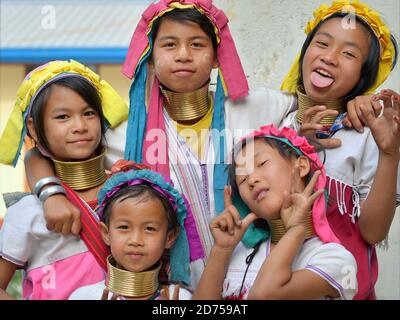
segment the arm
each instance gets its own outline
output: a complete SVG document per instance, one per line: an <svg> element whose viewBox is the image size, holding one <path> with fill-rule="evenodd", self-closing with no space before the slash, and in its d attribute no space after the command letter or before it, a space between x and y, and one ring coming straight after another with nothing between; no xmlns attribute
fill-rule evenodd
<svg viewBox="0 0 400 320"><path fill-rule="evenodd" d="M289 229L288 231L272 251L270 255L263 264L251 289L248 296L248 300L273 300L306 299L306 300L319 298L325 296L338 297L338 292L328 282L313 272L308 270L303 270L292 272L291 266L294 259L304 242L305 230L305 225L298 225Z"/></svg>
<svg viewBox="0 0 400 320"><path fill-rule="evenodd" d="M323 192L321 189L314 193L314 187L321 172L316 172L309 183L305 188L301 181L300 174L300 168L296 165L292 178L292 188L290 196L286 191L281 212L281 218L287 230L287 232L272 251L270 255L263 264L249 293L248 299L315 299L324 296L330 296L334 297L338 296L338 292L328 282L312 272L308 270L292 271L292 264L298 252L303 245L305 240L306 226L304 222L309 218L311 208L313 203Z"/></svg>
<svg viewBox="0 0 400 320"><path fill-rule="evenodd" d="M371 189L367 198L362 205L362 212L359 220L360 230L364 240L373 245L384 240L388 233L396 210L396 196L397 174L400 157L400 95L390 91L389 95L395 98L388 100L383 93L377 96L385 102L385 109L381 117L376 117L372 111L365 108L361 108L364 117L371 130L372 134L379 149L379 155L378 164Z"/></svg>
<svg viewBox="0 0 400 320"><path fill-rule="evenodd" d="M193 300L220 300L223 284L230 260L233 251L242 238L249 225L257 218L252 212L241 221L240 216L236 208L232 205L230 189L225 187L224 195L225 209L223 213L212 221L210 226L215 242L198 285L192 297Z"/></svg>
<svg viewBox="0 0 400 320"><path fill-rule="evenodd" d="M5 291L14 274L17 269L17 265L14 264L0 257L0 300L15 300L15 298L11 296Z"/></svg>
<svg viewBox="0 0 400 320"><path fill-rule="evenodd" d="M64 195L57 194L48 198L43 204L44 214L47 224L47 228L56 232L66 234L79 234L81 228L80 217L80 211L74 206L70 202ZM34 148L29 150L24 160L26 175L30 189L33 190L36 183L42 178L55 175L54 168L50 160L42 156L36 148Z"/></svg>

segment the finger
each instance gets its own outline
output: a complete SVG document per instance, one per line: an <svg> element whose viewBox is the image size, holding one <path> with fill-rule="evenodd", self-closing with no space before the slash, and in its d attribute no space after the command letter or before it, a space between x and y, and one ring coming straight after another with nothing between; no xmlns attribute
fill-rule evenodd
<svg viewBox="0 0 400 320"><path fill-rule="evenodd" d="M336 116L340 113L338 111L334 110L328 110L324 111L317 113L311 121L313 123L319 123L326 117L331 117Z"/></svg>
<svg viewBox="0 0 400 320"><path fill-rule="evenodd" d="M309 197L308 202L310 206L311 207L313 203L314 203L316 199L320 197L324 192L324 189L321 189L319 190L314 193Z"/></svg>
<svg viewBox="0 0 400 320"><path fill-rule="evenodd" d="M290 194L286 191L284 191L283 196L282 209L286 209L290 207L292 205L291 198Z"/></svg>
<svg viewBox="0 0 400 320"><path fill-rule="evenodd" d="M226 226L227 230L230 235L234 235L235 227L236 223L234 222L233 217L232 215L227 215L225 220L226 224Z"/></svg>
<svg viewBox="0 0 400 320"><path fill-rule="evenodd" d="M216 223L216 227L221 230L221 231L226 232L228 223L227 223L226 219L228 218L224 217L223 218L217 221Z"/></svg>
<svg viewBox="0 0 400 320"><path fill-rule="evenodd" d="M239 226L242 224L242 220L241 219L240 214L236 208L235 206L231 205L228 209L230 213L231 214L235 224Z"/></svg>
<svg viewBox="0 0 400 320"><path fill-rule="evenodd" d="M341 145L342 144L340 139L330 138L326 138L328 139L318 139L319 144L326 149L332 149L340 147Z"/></svg>
<svg viewBox="0 0 400 320"><path fill-rule="evenodd" d="M357 131L359 132L363 132L364 130L363 125L361 122L357 113L356 105L354 100L352 100L347 103L347 110L348 118L351 123L352 127Z"/></svg>
<svg viewBox="0 0 400 320"><path fill-rule="evenodd" d="M372 101L372 106L375 116L377 117L381 115L383 108L380 102L378 101ZM386 105L391 105L391 103L390 98L389 101L385 103L384 101L384 105L386 109Z"/></svg>
<svg viewBox="0 0 400 320"><path fill-rule="evenodd" d="M315 186L317 182L320 175L321 175L321 170L320 172L319 170L315 172L310 180L310 181L307 185L304 190L304 194L307 196L310 196L313 192Z"/></svg>
<svg viewBox="0 0 400 320"><path fill-rule="evenodd" d="M393 95L392 98L392 105L395 110L398 111L400 110L400 95Z"/></svg>
<svg viewBox="0 0 400 320"><path fill-rule="evenodd" d="M242 232L244 233L253 222L259 218L253 213L249 213L242 221Z"/></svg>
<svg viewBox="0 0 400 320"><path fill-rule="evenodd" d="M172 300L179 300L179 292L180 288L179 285L175 285L174 290L172 297Z"/></svg>
<svg viewBox="0 0 400 320"><path fill-rule="evenodd" d="M303 123L300 128L299 133L301 135L306 136L315 134L315 131L320 130L324 127L320 124L312 123Z"/></svg>
<svg viewBox="0 0 400 320"><path fill-rule="evenodd" d="M106 287L103 291L102 295L101 300L108 300L109 291Z"/></svg>
<svg viewBox="0 0 400 320"><path fill-rule="evenodd" d="M61 233L62 232L63 224L65 223L61 222L58 222L60 223L56 223L54 227L54 230L53 231L57 233Z"/></svg>
<svg viewBox="0 0 400 320"><path fill-rule="evenodd" d="M300 167L297 165L295 165L294 172L294 177L293 181L294 185L294 190L293 188L294 193L299 193L303 192L302 180L301 178Z"/></svg>
<svg viewBox="0 0 400 320"><path fill-rule="evenodd" d="M68 221L66 222L62 225L62 229L61 232L63 235L67 235L71 234L72 221Z"/></svg>
<svg viewBox="0 0 400 320"><path fill-rule="evenodd" d="M381 92L379 92L376 96L380 99L384 98L385 97L389 97L399 95L398 93L391 89L383 89L385 90L381 90Z"/></svg>
<svg viewBox="0 0 400 320"><path fill-rule="evenodd" d="M74 219L71 226L71 233L75 235L79 235L79 234L81 230L81 223L80 218L78 219Z"/></svg>
<svg viewBox="0 0 400 320"><path fill-rule="evenodd" d="M328 108L325 106L315 106L305 111L305 112L303 116L303 123L307 123L311 122L311 119L319 112L326 110Z"/></svg>
<svg viewBox="0 0 400 320"><path fill-rule="evenodd" d="M347 116L343 119L342 123L345 127L350 128L352 128L352 125L348 118L348 116Z"/></svg>
<svg viewBox="0 0 400 320"><path fill-rule="evenodd" d="M111 298L110 300L117 300L119 298L119 294L114 293Z"/></svg>
<svg viewBox="0 0 400 320"><path fill-rule="evenodd" d="M362 104L361 104L359 108L362 116L365 119L366 125L370 127L371 126L373 122L376 118L375 114L372 108L368 108L368 107Z"/></svg>
<svg viewBox="0 0 400 320"><path fill-rule="evenodd" d="M231 186L225 186L224 189L224 208L228 208L231 204L232 206L232 200L231 195L232 193Z"/></svg>
<svg viewBox="0 0 400 320"><path fill-rule="evenodd" d="M49 231L54 231L55 227L56 224L53 222L48 222L47 221L46 226Z"/></svg>

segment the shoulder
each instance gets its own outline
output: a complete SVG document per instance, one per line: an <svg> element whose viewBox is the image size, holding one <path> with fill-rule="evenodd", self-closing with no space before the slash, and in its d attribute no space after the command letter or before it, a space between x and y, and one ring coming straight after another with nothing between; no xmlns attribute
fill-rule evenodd
<svg viewBox="0 0 400 320"><path fill-rule="evenodd" d="M234 102L230 100L226 100L228 105L236 106L240 105L257 106L255 105L262 106L267 106L272 103L275 104L284 104L291 103L295 101L295 96L291 95L291 94L265 87L258 87L249 91L249 95Z"/></svg>
<svg viewBox="0 0 400 320"><path fill-rule="evenodd" d="M190 291L181 285L179 285L179 296L178 300L191 300L192 294ZM178 285L174 284L170 284L168 287L170 300L174 299L173 298L175 289Z"/></svg>
<svg viewBox="0 0 400 320"><path fill-rule="evenodd" d="M336 243L324 243L317 237L315 237L305 242L299 254L299 258L304 258L308 260L313 259L319 258L325 260L329 263L335 260L339 263L356 265L355 259L351 253L340 244Z"/></svg>
<svg viewBox="0 0 400 320"><path fill-rule="evenodd" d="M77 289L72 293L68 299L71 300L101 300L103 292L105 288L105 283L106 282L102 281L91 285L81 287Z"/></svg>
<svg viewBox="0 0 400 320"><path fill-rule="evenodd" d="M19 200L19 201L12 205L7 209L6 214L4 220L4 225L7 225L9 223L18 222L18 224L26 224L30 225L35 219L44 219L43 214L43 208L41 203L37 197L32 195L27 195Z"/></svg>
<svg viewBox="0 0 400 320"><path fill-rule="evenodd" d="M340 295L341 299L351 300L357 291L357 265L355 259L352 254L341 245L336 243L322 243L318 237L314 238L309 240L305 243L293 265L293 271L304 269L314 273L321 277L337 290Z"/></svg>

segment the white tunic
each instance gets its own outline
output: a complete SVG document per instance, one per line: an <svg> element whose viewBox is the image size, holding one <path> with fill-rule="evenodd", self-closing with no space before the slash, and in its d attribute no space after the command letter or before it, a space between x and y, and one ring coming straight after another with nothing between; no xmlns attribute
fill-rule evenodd
<svg viewBox="0 0 400 320"><path fill-rule="evenodd" d="M315 273L325 280L338 291L341 299L351 300L357 291L357 285L356 274L357 268L355 258L344 247L336 243L332 243L324 244L318 237L314 237L305 242L294 259L292 265L292 271L304 270L308 270ZM224 281L222 297L225 299L236 299L240 294L240 289L247 266L246 261L246 257L252 253L253 249L247 249L241 242L235 249L231 258L230 264ZM248 293L251 288L262 265L268 257L270 253L270 239L262 244L249 267L241 294L242 298L246 299ZM321 299L329 299L329 297L321 297Z"/></svg>
<svg viewBox="0 0 400 320"><path fill-rule="evenodd" d="M287 115L296 108L296 99L291 95L265 88L260 88L256 90L250 91L249 96L234 102L227 100L225 104L225 125L227 137L227 146L228 154L225 162L228 163L229 152L237 141L248 133L264 125L274 123L277 127ZM198 159L197 155L188 147L182 138L182 144L180 150L187 159L185 162L192 164L190 171L196 182L197 183L184 190L182 180L176 167L170 162L170 166L171 178L178 190L186 195L186 191L197 189L197 193L202 194L206 199L201 199L199 195L197 203L190 203L195 217L198 229L206 255L208 255L213 243L213 239L208 227L208 223L216 216L214 201L214 191L213 181L215 153L212 146L206 147L206 151L203 159ZM108 151L106 157L106 167L109 168L116 161L123 158L124 154L125 142L130 139L126 135L127 121L115 128L107 131L106 136L108 144ZM191 265L192 287L196 286L204 269L206 260L202 259L193 262ZM203 212L196 211L196 207L207 205ZM169 150L169 154L170 160L176 158L171 154L172 150ZM169 136L169 146L173 145L171 141Z"/></svg>

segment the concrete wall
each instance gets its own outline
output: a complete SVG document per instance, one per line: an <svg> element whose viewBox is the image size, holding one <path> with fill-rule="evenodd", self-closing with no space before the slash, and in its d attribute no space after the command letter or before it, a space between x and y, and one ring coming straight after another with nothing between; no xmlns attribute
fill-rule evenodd
<svg viewBox="0 0 400 320"><path fill-rule="evenodd" d="M305 0L301 1L285 0L276 1L268 0L214 0L215 4L224 10L230 19L230 26L251 87L256 87L261 85L279 89L280 83L298 52L305 38L303 30L308 20L312 17L312 12L324 1L316 0ZM389 250L378 250L380 269L377 291L379 299L400 299L400 217L398 212L391 229L389 237ZM24 76L24 66L8 66L0 65L0 131L2 131L6 120L11 109L17 88ZM398 0L384 0L378 1L364 0L370 5L381 13L391 29L399 39L400 29L400 4ZM16 169L0 166L0 193L9 191L22 190L24 182L23 170L20 163ZM120 66L99 66L99 73L114 86L127 101L128 97L129 81L120 74ZM383 87L392 88L400 92L400 75L398 65L385 83ZM4 214L4 208L2 200L0 200L0 216Z"/></svg>

